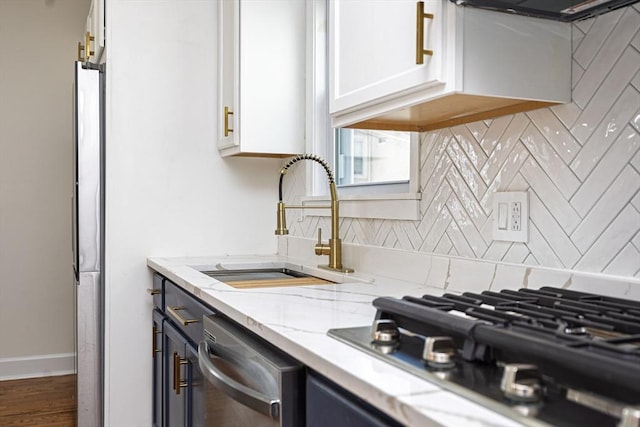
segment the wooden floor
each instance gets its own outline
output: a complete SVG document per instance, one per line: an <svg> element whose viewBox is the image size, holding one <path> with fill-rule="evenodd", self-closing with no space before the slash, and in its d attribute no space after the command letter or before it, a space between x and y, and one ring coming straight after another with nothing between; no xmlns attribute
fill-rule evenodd
<svg viewBox="0 0 640 427"><path fill-rule="evenodd" d="M75 385L75 375L67 375L63 376L45 377L31 379L0 381L0 427L28 426L69 427L75 426L76 410Z"/></svg>

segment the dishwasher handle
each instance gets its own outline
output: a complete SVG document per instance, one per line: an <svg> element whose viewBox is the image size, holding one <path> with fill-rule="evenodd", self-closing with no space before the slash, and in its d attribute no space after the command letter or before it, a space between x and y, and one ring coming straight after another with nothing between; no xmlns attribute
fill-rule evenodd
<svg viewBox="0 0 640 427"><path fill-rule="evenodd" d="M228 396L238 402L256 411L273 419L279 419L280 400L277 398L271 398L240 383L234 380L219 370L211 360L211 353L207 341L201 341L198 346L198 355L199 367L205 378Z"/></svg>

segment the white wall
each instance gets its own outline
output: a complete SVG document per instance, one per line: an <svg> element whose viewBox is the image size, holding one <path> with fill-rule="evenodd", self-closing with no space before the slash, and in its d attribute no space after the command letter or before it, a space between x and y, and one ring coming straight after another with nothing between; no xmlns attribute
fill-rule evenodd
<svg viewBox="0 0 640 427"><path fill-rule="evenodd" d="M149 426L151 421L151 320L152 300L145 290L151 286L151 273L144 264L147 256L174 256L231 253L276 253L276 240L274 233L279 161L274 159L222 159L215 148L219 113L216 106L216 32L217 0L188 1L110 0L107 4L107 112L106 257L107 327L106 346L106 426Z"/></svg>
<svg viewBox="0 0 640 427"><path fill-rule="evenodd" d="M74 292L71 247L72 131L72 84L77 42L81 40L89 4L89 0L0 0L0 344L0 378L35 376L73 369L74 333Z"/></svg>
<svg viewBox="0 0 640 427"><path fill-rule="evenodd" d="M573 25L573 103L468 124L421 134L420 187L422 192L421 219L417 221L400 221L346 218L340 223L343 242L501 262L598 274L640 280L640 4L635 4ZM530 199L530 235L527 244L492 241L492 196L495 191L528 191ZM318 223L327 228L326 220L308 216L302 223L291 221L290 233L295 236L314 238ZM285 194L300 196L300 180L289 178Z"/></svg>

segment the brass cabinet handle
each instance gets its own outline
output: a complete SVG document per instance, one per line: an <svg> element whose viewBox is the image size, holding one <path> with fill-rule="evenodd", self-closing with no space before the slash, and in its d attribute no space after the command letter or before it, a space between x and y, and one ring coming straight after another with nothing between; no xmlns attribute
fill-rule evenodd
<svg viewBox="0 0 640 427"><path fill-rule="evenodd" d="M225 106L224 109L224 137L228 137L230 132L233 132L233 129L229 127L229 116L234 114L233 113L233 112L229 110L229 106Z"/></svg>
<svg viewBox="0 0 640 427"><path fill-rule="evenodd" d="M163 349L157 349L157 335L162 333L154 324L153 328L152 341L152 356L155 360L156 353L161 353Z"/></svg>
<svg viewBox="0 0 640 427"><path fill-rule="evenodd" d="M84 62L85 60L85 59L81 54L81 52L83 52L85 48L80 41L79 43L78 41L77 50L77 57L79 62Z"/></svg>
<svg viewBox="0 0 640 427"><path fill-rule="evenodd" d="M424 64L424 55L433 56L433 50L424 49L424 19L433 19L434 15L430 13L424 13L424 1L417 1L417 11L416 18L417 16L416 27L416 64Z"/></svg>
<svg viewBox="0 0 640 427"><path fill-rule="evenodd" d="M184 326L186 326L192 323L196 323L200 321L201 320L195 319L186 319L182 316L178 312L182 310L185 310L185 307L181 306L167 306L166 308L169 313L181 324Z"/></svg>
<svg viewBox="0 0 640 427"><path fill-rule="evenodd" d="M147 289L147 291L151 296L161 294L161 290L159 289L152 289L151 288Z"/></svg>
<svg viewBox="0 0 640 427"><path fill-rule="evenodd" d="M181 388L189 386L186 381L182 381L180 377L180 369L181 365L185 365L188 364L187 359L182 359L178 353L174 352L173 357L173 389L177 395L180 395Z"/></svg>
<svg viewBox="0 0 640 427"><path fill-rule="evenodd" d="M91 42L95 40L94 36L91 36L90 32L86 31L85 42L85 46L86 60L87 60L92 56L93 56L95 52L91 49Z"/></svg>

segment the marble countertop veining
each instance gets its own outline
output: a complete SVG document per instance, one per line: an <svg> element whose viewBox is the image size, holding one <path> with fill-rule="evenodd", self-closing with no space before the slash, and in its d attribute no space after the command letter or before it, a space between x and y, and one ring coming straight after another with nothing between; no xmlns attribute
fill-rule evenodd
<svg viewBox="0 0 640 427"><path fill-rule="evenodd" d="M300 361L381 410L407 426L436 426L503 427L518 426L522 424L442 388L435 384L412 375L327 336L328 329L369 325L376 314L371 301L379 296L400 297L406 295L441 294L443 289L431 288L420 284L356 273L345 275L303 265L288 257L255 255L251 256L235 256L172 258L151 257L147 261L148 266ZM287 267L336 282L336 284L252 289L236 289L205 275L200 271L222 269L265 268L267 267Z"/></svg>

